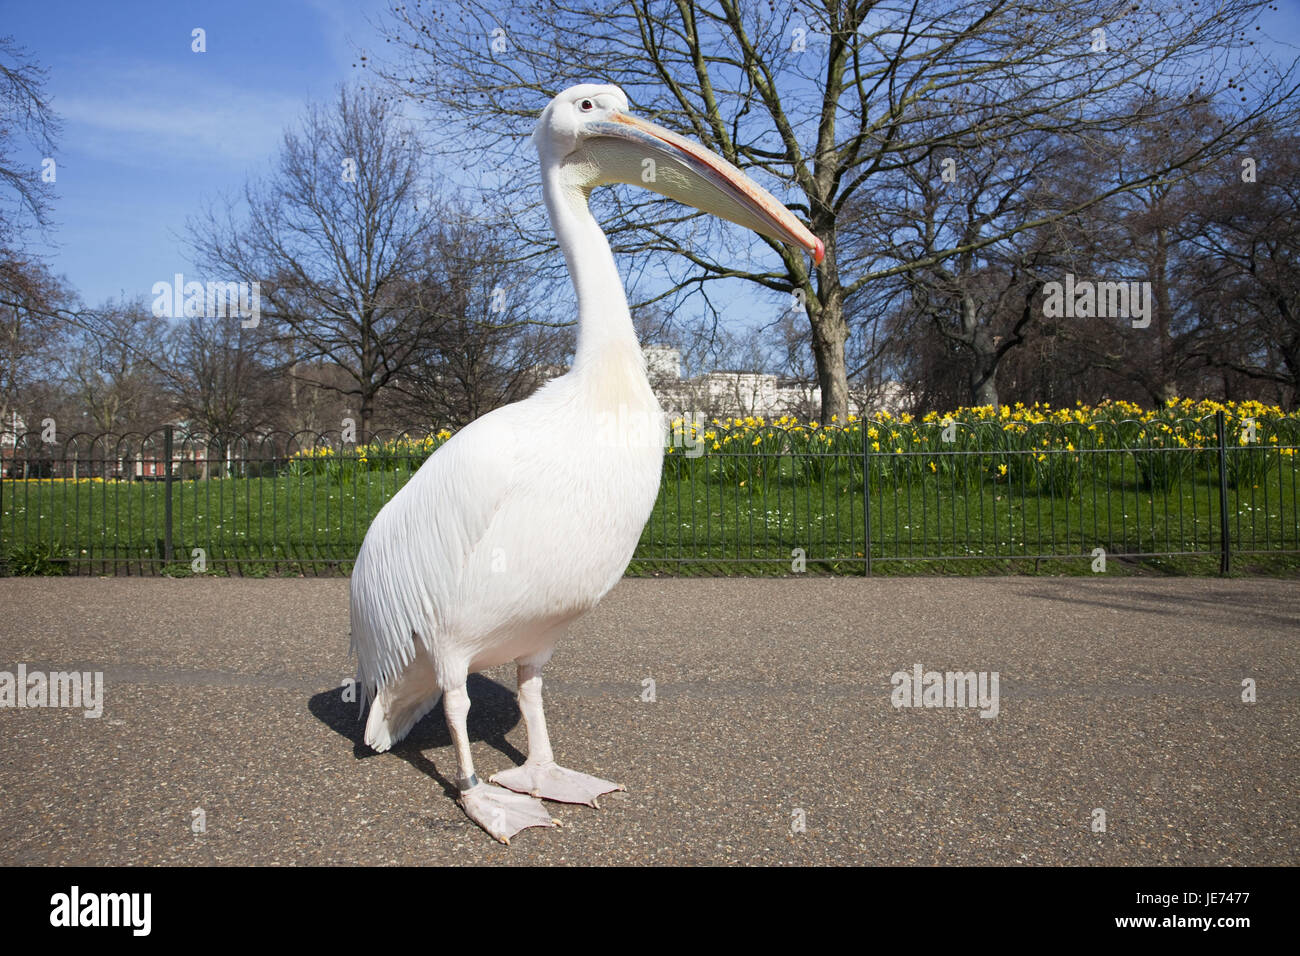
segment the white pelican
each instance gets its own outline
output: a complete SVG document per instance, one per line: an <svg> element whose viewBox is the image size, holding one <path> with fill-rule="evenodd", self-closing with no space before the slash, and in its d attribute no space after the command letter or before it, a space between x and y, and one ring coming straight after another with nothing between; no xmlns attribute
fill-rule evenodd
<svg viewBox="0 0 1300 956"><path fill-rule="evenodd" d="M458 763L459 802L471 818L504 844L523 828L556 824L539 799L590 804L620 785L556 765L543 714L541 673L565 627L599 602L625 572L657 496L662 465L663 424L609 244L587 205L592 188L614 182L639 185L823 257L824 245L780 203L724 159L663 128L628 114L628 99L617 86L583 84L560 93L544 108L532 137L539 154L546 207L577 293L579 334L573 368L523 401L496 409L454 434L380 511L365 536L351 577L351 636L365 701L372 701L363 739L377 751L389 750L435 705L441 692ZM467 730L467 674L513 661L517 664L518 698L529 740L526 762L482 782L476 777Z"/></svg>

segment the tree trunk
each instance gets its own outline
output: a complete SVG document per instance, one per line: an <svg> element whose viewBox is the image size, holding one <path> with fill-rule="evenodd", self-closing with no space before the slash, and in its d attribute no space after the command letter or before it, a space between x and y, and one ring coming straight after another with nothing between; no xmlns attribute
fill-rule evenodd
<svg viewBox="0 0 1300 956"><path fill-rule="evenodd" d="M820 424L846 423L848 418L848 388L845 346L849 333L843 310L843 291L839 283L836 245L833 225L822 216L814 214L814 230L825 238L825 253L822 263L816 267L817 295L809 297L808 309L812 332L812 346L821 394ZM815 209L822 205L814 202Z"/></svg>
<svg viewBox="0 0 1300 956"><path fill-rule="evenodd" d="M972 387L972 398L975 406L990 406L996 411L999 407L999 400L996 382L996 372L991 369L986 376L977 369L973 376Z"/></svg>
<svg viewBox="0 0 1300 956"><path fill-rule="evenodd" d="M973 365L970 378L971 398L975 406L990 406L996 411L1000 405L996 382L997 362L996 348L987 330L976 327L973 332L971 343Z"/></svg>
<svg viewBox="0 0 1300 956"><path fill-rule="evenodd" d="M848 392L845 347L848 331L843 314L842 303L835 298L823 304L812 319L812 345L821 393L821 409L820 422L824 425L831 424L833 417L838 424L846 422L848 415Z"/></svg>
<svg viewBox="0 0 1300 956"><path fill-rule="evenodd" d="M975 296L968 291L964 291L961 296L961 306L962 338L971 352L973 362L970 377L971 400L975 406L991 406L994 410L998 409L999 401L996 383L996 375L999 358L996 343L989 331L979 320L979 303ZM970 264L963 260L963 269L970 270Z"/></svg>
<svg viewBox="0 0 1300 956"><path fill-rule="evenodd" d="M375 401L375 393L368 389L362 392L360 407L360 420L357 438L357 445L364 445L370 441Z"/></svg>
<svg viewBox="0 0 1300 956"><path fill-rule="evenodd" d="M1276 302L1280 319L1281 333L1279 337L1281 341L1280 351L1289 380L1285 383L1291 387L1289 406L1293 410L1300 408L1300 327L1294 319L1291 304L1285 296L1278 296Z"/></svg>
<svg viewBox="0 0 1300 956"><path fill-rule="evenodd" d="M1178 397L1178 390L1175 382L1168 379L1162 378L1157 384L1156 392L1154 398L1162 408L1171 401Z"/></svg>
<svg viewBox="0 0 1300 956"><path fill-rule="evenodd" d="M1169 400L1178 397L1177 377L1171 350L1172 341L1170 334L1171 300L1168 277L1168 237L1166 229L1158 228L1155 235L1156 246L1153 267L1153 308L1156 314L1152 327L1157 337L1155 345L1157 360L1155 372L1156 381L1153 396L1162 408Z"/></svg>

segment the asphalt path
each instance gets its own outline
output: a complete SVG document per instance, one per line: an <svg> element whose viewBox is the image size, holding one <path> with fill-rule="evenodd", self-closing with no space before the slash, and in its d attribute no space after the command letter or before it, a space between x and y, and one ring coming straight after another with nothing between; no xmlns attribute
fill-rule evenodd
<svg viewBox="0 0 1300 956"><path fill-rule="evenodd" d="M506 848L471 823L453 800L454 756L439 705L392 754L373 754L361 742L356 710L340 686L350 675L346 579L0 579L0 672L101 671L104 681L102 717L67 708L0 707L0 864L1297 864L1300 585L1272 579L1006 578L629 579L569 632L546 671L546 713L559 762L626 785L595 808L548 804L564 828L523 831ZM512 667L471 677L469 730L480 777L522 761L527 739L514 699ZM895 674L927 671L998 673L997 708L895 706Z"/></svg>

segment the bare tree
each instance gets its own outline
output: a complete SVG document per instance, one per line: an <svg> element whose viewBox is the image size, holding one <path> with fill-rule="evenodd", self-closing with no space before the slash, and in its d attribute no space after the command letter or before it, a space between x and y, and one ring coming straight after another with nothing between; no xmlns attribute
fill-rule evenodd
<svg viewBox="0 0 1300 956"><path fill-rule="evenodd" d="M439 227L429 238L431 246L423 274L415 278L415 297L430 317L417 359L393 385L408 420L429 424L462 426L500 405L526 398L559 363L572 346L571 322L550 319L548 285L537 281L530 268L518 261L506 228L484 221L468 207L446 207Z"/></svg>
<svg viewBox="0 0 1300 956"><path fill-rule="evenodd" d="M1155 179L1145 185L1113 196L1072 216L1061 226L1065 248L1056 255L1062 273L1067 269L1083 280L1136 281L1150 291L1150 313L1136 326L1127 316L1098 316L1056 323L1093 376L1106 373L1137 386L1138 399L1159 405L1179 394L1185 394L1205 364L1196 357L1197 333L1191 297L1183 294L1182 279L1198 253L1182 236L1178 226L1216 166L1232 162L1232 156L1214 156L1207 151L1200 160L1184 165L1177 174ZM1191 151L1220 125L1214 110L1201 104L1190 104L1181 113L1158 124L1142 123L1093 137L1088 152L1077 158L1071 181L1109 181L1123 177L1128 169L1160 167Z"/></svg>
<svg viewBox="0 0 1300 956"><path fill-rule="evenodd" d="M762 3L733 0L629 0L614 6L587 0L556 0L523 8L485 0L448 5L392 5L386 33L404 55L380 68L383 77L428 105L459 148L474 146L481 165L496 169L502 190L533 181L520 173L532 160L519 146L546 100L568 85L597 76L621 85L636 109L699 141L786 195L826 245L825 261L813 271L798 250L764 239L771 252L764 261L742 266L735 244L688 236L691 229L724 230L653 197L615 195L616 220L607 229L617 250L658 258L668 296L736 277L776 292L803 291L826 420L848 411L846 301L873 283L960 255L968 248L953 244L901 263L882 250L875 257L845 257L840 247L841 218L850 202L870 216L875 191L901 168L930 163L937 150L1000 151L1019 138L1046 130L1077 139L1138 120L1156 124L1180 108L1173 97L1138 100L1141 90L1175 92L1187 102L1215 102L1231 95L1230 111L1212 135L1162 168L1136 168L1079 199L1083 206L1160 178L1198 159L1233 147L1252 118L1277 110L1295 93L1294 68L1281 72L1244 39L1267 0L1216 0L1203 4L1002 0L973 6L956 0ZM1008 238L991 232L975 240L978 247ZM1032 218L1010 228L1027 229L1037 224Z"/></svg>
<svg viewBox="0 0 1300 956"><path fill-rule="evenodd" d="M0 37L0 188L0 244L0 249L15 242L26 219L41 228L48 225L52 190L51 167L38 169L22 164L14 154L21 140L48 160L53 160L54 146L60 127L45 90L46 73L11 36Z"/></svg>
<svg viewBox="0 0 1300 956"><path fill-rule="evenodd" d="M16 154L24 146L51 159L59 126L45 89L46 73L11 36L0 37L0 431L13 430L17 415L34 413L31 403L42 384L50 382L58 347L66 335L56 310L72 306L73 295L41 262L19 251L25 226L48 227L52 192L51 174L23 163Z"/></svg>
<svg viewBox="0 0 1300 956"><path fill-rule="evenodd" d="M274 335L292 342L301 360L329 362L345 373L345 384L337 385L328 377L312 378L318 387L337 388L357 404L361 439L372 433L378 394L410 370L440 318L418 301L413 281L428 269L429 237L438 228L439 212L425 181L422 149L414 131L402 122L396 103L374 92L343 88L332 107L311 106L299 131L287 131L277 166L269 177L244 188L245 215L227 212L223 219L212 210L190 228L197 257L209 268L242 281L260 283L261 321L270 325Z"/></svg>
<svg viewBox="0 0 1300 956"><path fill-rule="evenodd" d="M80 328L63 361L65 378L77 406L98 432L121 432L134 429L150 430L167 412L166 402L162 395L157 367L151 356L161 355L167 328L165 320L154 316L142 299L131 301L111 301L96 309L84 327Z"/></svg>
<svg viewBox="0 0 1300 956"><path fill-rule="evenodd" d="M161 387L176 414L186 419L192 427L210 436L243 434L274 423L281 397L275 387L277 377L268 355L268 336L264 326L247 326L228 317L186 317L176 320L166 336L162 355L153 363L161 380Z"/></svg>
<svg viewBox="0 0 1300 956"><path fill-rule="evenodd" d="M1176 225L1182 237L1204 253L1197 261L1199 284L1197 299L1203 309L1201 353L1210 364L1280 388L1282 402L1293 408L1300 404L1300 157L1300 138L1292 132L1262 132L1250 153L1219 172L1218 179L1204 190L1186 218Z"/></svg>
<svg viewBox="0 0 1300 956"><path fill-rule="evenodd" d="M996 407L999 403L997 373L1011 351L1021 345L1039 314L1035 300L1044 267L1059 261L1060 242L1049 220L1060 206L1068 168L1061 140L1050 132L1038 132L1004 143L1004 149L951 150L899 168L896 187L870 201L865 209L851 203L844 230L844 247L870 257L872 249L885 250L899 263L924 263L873 285L882 291L893 286L906 293L906 301L891 299L896 329L910 311L923 318L930 331L964 359L965 401ZM911 326L908 335L928 334L924 326Z"/></svg>
<svg viewBox="0 0 1300 956"><path fill-rule="evenodd" d="M11 254L0 254L0 432L13 431L20 416L31 427L30 417L37 411L37 396L43 385L58 377L58 358L67 341L68 327L55 314L56 309L72 304L73 295L43 264Z"/></svg>

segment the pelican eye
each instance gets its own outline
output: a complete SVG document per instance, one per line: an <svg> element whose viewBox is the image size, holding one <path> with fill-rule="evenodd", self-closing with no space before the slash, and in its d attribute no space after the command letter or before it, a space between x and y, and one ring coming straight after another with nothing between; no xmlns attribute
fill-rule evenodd
<svg viewBox="0 0 1300 956"><path fill-rule="evenodd" d="M585 99L580 102L580 109L585 112L588 112L594 109L594 102L590 99Z"/></svg>

